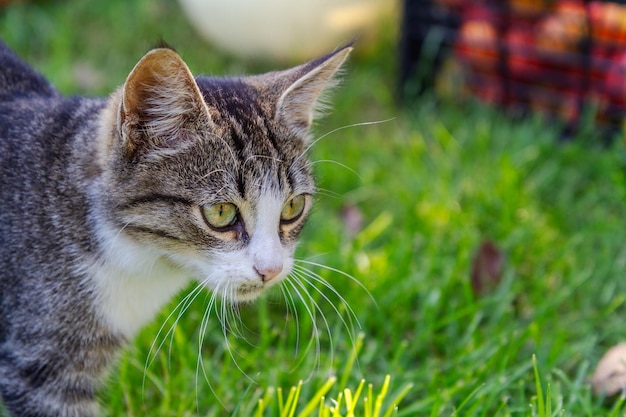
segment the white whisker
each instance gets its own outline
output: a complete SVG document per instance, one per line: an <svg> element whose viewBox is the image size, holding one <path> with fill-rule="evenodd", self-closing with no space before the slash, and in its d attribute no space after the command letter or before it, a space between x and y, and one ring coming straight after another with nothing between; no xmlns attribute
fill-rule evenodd
<svg viewBox="0 0 626 417"><path fill-rule="evenodd" d="M314 266L334 272L347 278L358 285L362 289L364 290L377 309L379 309L378 305L371 293L361 282L351 275L345 272L335 268L319 263L307 260L300 259L296 259L295 262Z"/></svg>
<svg viewBox="0 0 626 417"><path fill-rule="evenodd" d="M293 276L288 276L284 282L290 285L300 299L311 321L312 329L312 336L309 343L307 345L305 352L309 350L314 343L315 347L315 359L316 367L319 367L319 363L321 355L321 344L319 338L319 334L320 334L316 319L315 318L315 311L310 308L306 298L303 295L300 289L296 286L297 280L294 282ZM309 297L308 301L312 301L307 291L303 289L305 294Z"/></svg>
<svg viewBox="0 0 626 417"><path fill-rule="evenodd" d="M237 158L235 155L235 153L230 145L224 138L220 136L215 134L211 134L210 136L214 137L220 140L225 145L229 152L231 157L234 164L237 164L238 159Z"/></svg>
<svg viewBox="0 0 626 417"><path fill-rule="evenodd" d="M220 405L224 408L227 408L221 400L211 383L205 367L202 352L204 338L208 327L211 311L215 308L216 298L220 288L219 283L211 294L209 301L202 317L199 331L198 350L198 357L196 363L195 381L196 383L196 405L200 404L199 397L198 399L199 392L197 388L199 386L200 368L202 371L202 375L204 380ZM200 410L197 408L198 415L200 415Z"/></svg>
<svg viewBox="0 0 626 417"><path fill-rule="evenodd" d="M291 279L290 282L295 291L299 294L301 299L305 301L301 294L297 287L299 287L307 296L312 305L313 309L319 313L323 321L326 328L326 332L329 338L330 348L330 363L334 362L333 361L334 355L334 341L330 327L329 323L323 311L319 305L307 290L306 286L298 280ZM316 352L317 354L316 359L318 366L321 359L321 348L319 339L316 344L317 347ZM311 315L312 320L314 320L314 315ZM308 308L306 301L304 304ZM317 336L320 334L316 332Z"/></svg>
<svg viewBox="0 0 626 417"><path fill-rule="evenodd" d="M156 359L159 352L169 337L170 341L168 352L168 363L171 363L171 348L173 344L173 339L176 327L184 314L189 308L204 289L204 283L202 282L194 287L172 310L164 320L157 333L151 345L144 364L144 373L142 383L142 390L144 390L145 386L147 371ZM176 318L165 335L161 336L167 324L172 318L178 310L178 314Z"/></svg>
<svg viewBox="0 0 626 417"><path fill-rule="evenodd" d="M363 179L358 172L354 169L344 164L334 160L324 159L322 160L318 160L312 161L308 163L302 167L297 171L295 171L295 174L299 174L302 170L307 169L316 164L321 163L329 163L334 164L341 167L345 169L356 176L359 180L363 181Z"/></svg>
<svg viewBox="0 0 626 417"><path fill-rule="evenodd" d="M244 161L243 166L245 167L248 162L256 158L273 160L276 162L281 163L284 161L280 159L273 156L267 155L256 154L250 156Z"/></svg>
<svg viewBox="0 0 626 417"><path fill-rule="evenodd" d="M326 300L336 313L350 335L351 340L353 338L355 331L354 321L360 329L361 325L354 311L345 299L334 287L319 275L301 266L297 265L296 264L295 269L300 277L308 281L309 279L321 284L335 294L341 303L346 307L348 314L347 313L349 324L344 320L343 315L328 296L326 296L324 292L311 283L313 288Z"/></svg>
<svg viewBox="0 0 626 417"><path fill-rule="evenodd" d="M198 183L204 180L214 174L220 173L224 173L230 177L232 181L235 181L235 178L234 178L232 173L224 169L216 169L209 172L198 178L199 179L195 182Z"/></svg>
<svg viewBox="0 0 626 417"><path fill-rule="evenodd" d="M243 358L243 355L238 353L229 340L229 333L236 338L240 338L247 342L247 340L236 325L232 325L229 320L229 308L233 316L240 320L239 314L234 310L236 302L236 287L227 284L225 289L221 291L221 303L218 314L216 308L216 313L221 324L224 342L229 355L236 367L244 377L255 383L257 382L240 366L236 356Z"/></svg>
<svg viewBox="0 0 626 417"><path fill-rule="evenodd" d="M343 195L341 194L328 189L322 188L316 188L315 192L316 192L317 195L322 195L330 198L337 199L343 198Z"/></svg>
<svg viewBox="0 0 626 417"><path fill-rule="evenodd" d="M287 315L291 310L294 317L296 333L296 343L294 357L298 355L300 344L300 326L299 317L296 304L294 299L290 292L285 289L285 286L281 285L279 287L284 297L287 310Z"/></svg>
<svg viewBox="0 0 626 417"><path fill-rule="evenodd" d="M316 143L332 134L337 132L343 130L354 127L364 126L368 126L372 125L385 123L395 119L395 117L384 120L365 122L356 123L343 126L333 129L323 134L311 142L298 157L294 159L290 168L293 167L296 162L307 154L307 153Z"/></svg>

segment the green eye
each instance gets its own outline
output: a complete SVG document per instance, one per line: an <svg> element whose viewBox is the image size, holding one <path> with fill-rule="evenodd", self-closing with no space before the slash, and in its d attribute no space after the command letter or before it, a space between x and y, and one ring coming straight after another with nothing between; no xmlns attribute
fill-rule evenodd
<svg viewBox="0 0 626 417"><path fill-rule="evenodd" d="M304 194L302 194L292 198L285 203L281 212L281 222L289 222L294 221L301 216L304 210L306 203L306 198Z"/></svg>
<svg viewBox="0 0 626 417"><path fill-rule="evenodd" d="M202 212L205 219L210 226L216 229L221 229L235 224L238 217L238 211L236 206L230 203L217 203L219 204L207 205L202 206Z"/></svg>

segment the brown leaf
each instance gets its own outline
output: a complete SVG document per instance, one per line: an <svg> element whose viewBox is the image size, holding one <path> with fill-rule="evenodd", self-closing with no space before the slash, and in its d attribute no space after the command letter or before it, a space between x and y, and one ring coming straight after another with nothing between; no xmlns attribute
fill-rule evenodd
<svg viewBox="0 0 626 417"><path fill-rule="evenodd" d="M610 348L600 360L592 378L592 386L593 390L596 395L604 395L611 396L621 392L626 393L626 343L623 342Z"/></svg>
<svg viewBox="0 0 626 417"><path fill-rule="evenodd" d="M484 295L493 291L501 281L502 277L505 260L505 255L492 241L483 241L477 251L473 261L471 276L471 284L475 295Z"/></svg>

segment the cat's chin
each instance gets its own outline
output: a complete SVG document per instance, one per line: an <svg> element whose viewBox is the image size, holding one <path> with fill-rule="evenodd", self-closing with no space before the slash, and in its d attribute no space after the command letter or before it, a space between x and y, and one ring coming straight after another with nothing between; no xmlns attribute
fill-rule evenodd
<svg viewBox="0 0 626 417"><path fill-rule="evenodd" d="M249 286L248 285L239 287L235 293L234 299L233 301L238 304L247 303L251 302L257 299L262 294L265 292L265 288L261 285L262 286Z"/></svg>
<svg viewBox="0 0 626 417"><path fill-rule="evenodd" d="M238 287L235 291L232 298L232 302L237 304L248 303L253 301L257 299L260 295L264 293L267 288L267 286L260 283L251 283L249 284L243 284Z"/></svg>

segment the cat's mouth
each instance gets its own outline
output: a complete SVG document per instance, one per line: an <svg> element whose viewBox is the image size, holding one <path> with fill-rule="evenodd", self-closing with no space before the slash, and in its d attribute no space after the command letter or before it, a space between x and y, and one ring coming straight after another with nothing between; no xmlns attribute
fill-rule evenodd
<svg viewBox="0 0 626 417"><path fill-rule="evenodd" d="M264 291L266 287L263 283L259 282L254 282L252 283L246 283L241 285L237 287L235 294L236 301L241 302L251 301L255 299Z"/></svg>

